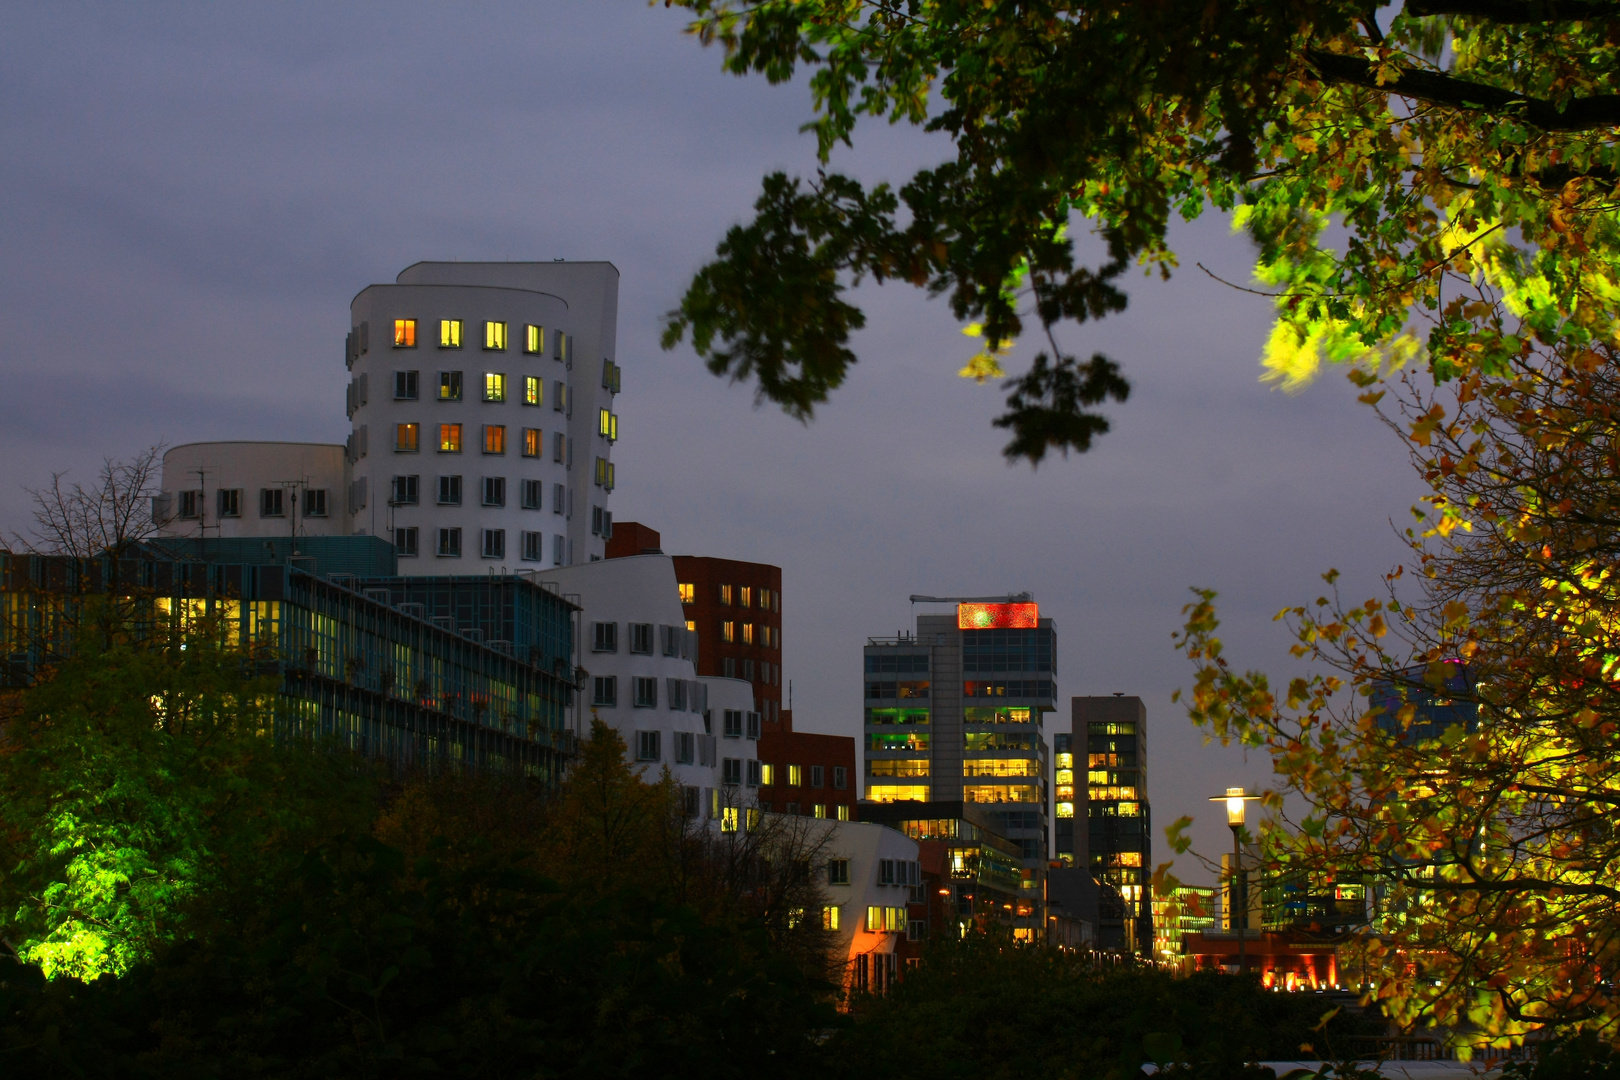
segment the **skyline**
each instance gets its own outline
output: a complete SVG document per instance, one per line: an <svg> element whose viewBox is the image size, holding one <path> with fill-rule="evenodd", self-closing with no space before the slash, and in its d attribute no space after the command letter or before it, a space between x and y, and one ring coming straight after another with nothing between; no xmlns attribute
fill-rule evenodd
<svg viewBox="0 0 1620 1080"><path fill-rule="evenodd" d="M914 625L907 595L1031 591L1058 629L1060 695L1135 693L1148 704L1149 792L1159 830L1184 812L1198 815L1198 848L1218 856L1226 829L1203 799L1235 783L1268 784L1268 766L1205 747L1168 695L1193 677L1168 641L1192 585L1220 589L1235 662L1283 672L1287 643L1270 614L1318 594L1320 572L1337 566L1349 591L1370 594L1403 552L1389 526L1421 492L1398 444L1335 374L1293 398L1257 382L1270 304L1205 278L1196 261L1231 281L1248 281L1249 248L1214 217L1180 230L1183 267L1168 284L1138 279L1128 313L1061 333L1077 353L1099 348L1120 361L1135 390L1091 453L1030 469L1001 462L1003 434L990 427L1004 394L954 376L973 349L945 308L904 289L864 289L871 323L855 342L862 361L813 423L803 427L707 374L687 350L659 351L658 322L729 224L744 217L768 168L813 171L813 139L795 132L810 110L802 82L780 88L719 73L719 54L679 35L678 12L583 3L457 11L370 8L203 12L165 5L88 17L20 7L0 81L10 145L34 148L0 163L16 209L3 224L6 396L0 523L14 531L27 526L25 486L90 476L101 458L219 437L343 441L341 348L350 296L421 259L610 259L622 273L619 358L624 369L615 517L660 530L666 551L770 562L783 568L784 682L794 682L796 727L854 736L860 731L860 650L866 638ZM896 179L937 152L924 137L899 129L834 156L834 167ZM1019 371L1036 349L1024 343L1006 365Z"/></svg>

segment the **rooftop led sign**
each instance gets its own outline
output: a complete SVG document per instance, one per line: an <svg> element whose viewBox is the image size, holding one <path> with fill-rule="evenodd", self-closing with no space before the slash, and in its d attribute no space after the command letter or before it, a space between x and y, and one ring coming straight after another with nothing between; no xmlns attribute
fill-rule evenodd
<svg viewBox="0 0 1620 1080"><path fill-rule="evenodd" d="M1034 603L963 603L958 605L958 629L1036 628L1038 624L1038 605Z"/></svg>

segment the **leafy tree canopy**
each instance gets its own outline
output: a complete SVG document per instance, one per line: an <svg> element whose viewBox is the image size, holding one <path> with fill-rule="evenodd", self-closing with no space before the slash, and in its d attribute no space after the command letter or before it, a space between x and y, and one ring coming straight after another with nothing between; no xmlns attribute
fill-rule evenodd
<svg viewBox="0 0 1620 1080"><path fill-rule="evenodd" d="M1474 370L1444 386L1413 369L1367 394L1403 439L1430 491L1407 535L1412 557L1376 596L1342 599L1333 573L1326 594L1282 613L1297 635L1294 655L1315 662L1316 673L1275 684L1262 673L1232 669L1219 641L1212 594L1191 606L1183 644L1199 668L1190 711L1212 734L1267 748L1285 788L1302 797L1306 814L1267 834L1272 869L1372 884L1378 910L1366 947L1387 1012L1405 1025L1436 1024L1506 1041L1547 1026L1598 1033L1610 1045L1620 1040L1620 927L1613 915L1620 898L1620 540L1619 352L1601 342L1578 348L1566 337L1553 348L1524 343L1495 379Z"/></svg>
<svg viewBox="0 0 1620 1080"><path fill-rule="evenodd" d="M1297 385L1325 359L1368 366L1421 355L1443 379L1477 367L1499 372L1526 339L1583 341L1612 335L1620 286L1615 209L1620 6L1606 0L1412 0L1401 6L1325 0L665 0L694 12L693 33L724 48L726 70L781 82L808 68L821 162L865 120L910 124L949 136L956 154L893 188L823 170L810 180L768 175L752 221L732 228L666 320L665 347L689 338L714 374L755 383L759 396L804 419L845 379L864 314L846 296L856 282L902 280L948 300L986 345L962 374L996 378L1002 352L1034 323L1049 343L1026 373L1008 381L1007 456L1038 463L1048 451L1084 450L1108 423L1093 407L1129 391L1114 362L1099 354L1082 361L1058 345L1054 327L1123 309L1122 277L1134 263L1168 274L1177 262L1165 239L1172 219L1228 210L1258 246L1257 274L1277 299L1277 321L1264 355L1268 375ZM1487 282L1512 314L1506 326L1485 325L1453 298L1460 287ZM1428 317L1426 337L1412 328L1414 312Z"/></svg>

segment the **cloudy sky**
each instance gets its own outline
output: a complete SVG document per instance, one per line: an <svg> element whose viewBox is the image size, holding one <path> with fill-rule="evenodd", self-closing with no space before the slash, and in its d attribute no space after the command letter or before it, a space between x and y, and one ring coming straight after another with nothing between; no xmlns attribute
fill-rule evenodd
<svg viewBox="0 0 1620 1080"><path fill-rule="evenodd" d="M712 379L688 351L660 352L658 322L728 225L745 217L764 171L814 169L806 89L721 75L718 54L681 35L682 15L633 0L532 0L510 4L7 4L0 46L0 345L0 531L27 527L27 484L92 476L98 462L152 445L226 438L343 440L343 346L351 296L420 259L610 259L621 271L619 359L624 369L615 516L661 529L666 550L772 562L784 568L785 665L800 728L858 735L863 638L912 625L907 595L1031 591L1059 629L1061 694L1140 694L1149 707L1149 790L1157 825L1196 813L1198 846L1218 853L1227 833L1203 799L1231 783L1268 784L1269 765L1205 743L1169 698L1191 675L1169 642L1191 585L1221 589L1230 651L1239 662L1281 670L1287 642L1270 615L1319 591L1318 573L1337 566L1359 597L1402 555L1390 525L1420 493L1398 447L1336 375L1293 397L1259 383L1257 355L1268 328L1268 302L1210 281L1193 263L1245 281L1250 251L1215 217L1179 230L1183 269L1169 284L1141 279L1125 316L1062 331L1073 352L1106 351L1122 362L1135 391L1093 453L1032 469L1002 462L999 393L953 376L972 350L944 306L897 287L863 293L870 317L852 378L808 427L754 405L750 390ZM947 149L910 131L874 127L834 164L869 179L902 179Z"/></svg>

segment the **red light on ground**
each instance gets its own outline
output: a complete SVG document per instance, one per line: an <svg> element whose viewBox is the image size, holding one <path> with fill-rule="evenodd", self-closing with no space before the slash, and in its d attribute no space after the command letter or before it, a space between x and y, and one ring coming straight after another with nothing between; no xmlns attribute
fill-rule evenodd
<svg viewBox="0 0 1620 1080"><path fill-rule="evenodd" d="M1038 624L1038 605L1034 603L1008 603L1002 604L964 603L958 605L958 629L1025 628L1036 628Z"/></svg>

